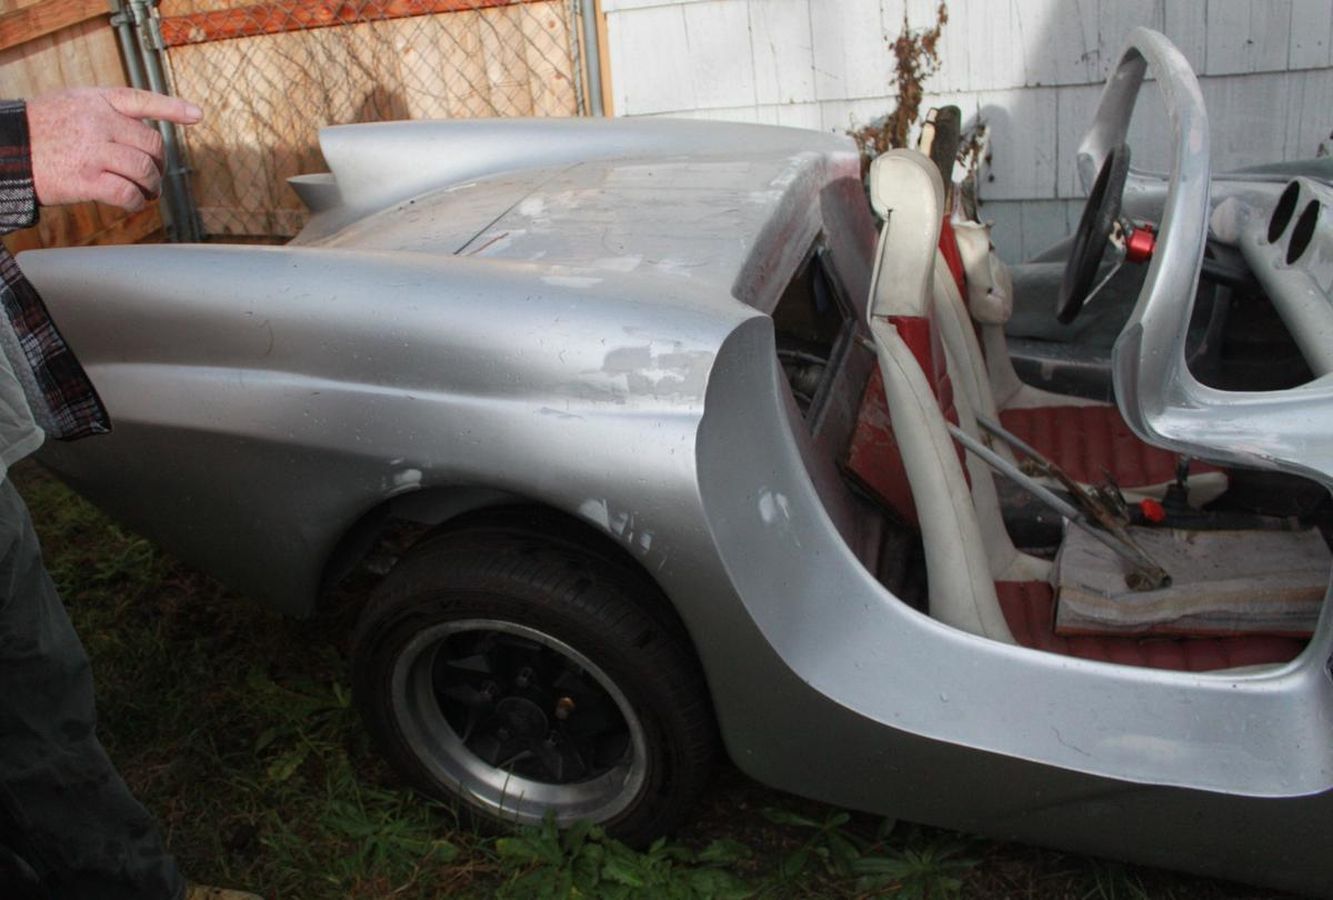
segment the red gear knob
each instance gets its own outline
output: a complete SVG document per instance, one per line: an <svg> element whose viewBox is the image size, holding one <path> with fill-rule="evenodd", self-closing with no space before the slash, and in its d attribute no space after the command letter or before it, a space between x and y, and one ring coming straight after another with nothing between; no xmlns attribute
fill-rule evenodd
<svg viewBox="0 0 1333 900"><path fill-rule="evenodd" d="M1126 239L1126 261L1134 263L1143 263L1151 259L1155 248L1156 239L1154 231L1147 225L1133 228Z"/></svg>

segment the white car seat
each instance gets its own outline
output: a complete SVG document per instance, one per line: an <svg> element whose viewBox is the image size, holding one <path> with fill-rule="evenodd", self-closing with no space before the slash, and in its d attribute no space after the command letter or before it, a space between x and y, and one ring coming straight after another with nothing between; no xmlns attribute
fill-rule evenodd
<svg viewBox="0 0 1333 900"><path fill-rule="evenodd" d="M977 428L967 385L980 377L955 357L976 354L975 336L947 294L952 280L936 255L942 220L943 188L938 171L928 158L911 150L894 150L876 159L871 168L871 201L884 220L872 274L868 315L893 432L921 530L926 562L930 616L954 627L992 639L1075 656L1134 665L1193 670L1212 670L1277 662L1292 658L1304 644L1299 640L1261 636L1141 640L1130 637L1061 637L1053 633L1053 593L1047 581L1051 564L1017 551L1005 531L990 469L973 455L963 462L947 426L951 414L965 433L976 437ZM961 381L965 389L953 395L950 382ZM978 391L978 402L986 404L988 392Z"/></svg>

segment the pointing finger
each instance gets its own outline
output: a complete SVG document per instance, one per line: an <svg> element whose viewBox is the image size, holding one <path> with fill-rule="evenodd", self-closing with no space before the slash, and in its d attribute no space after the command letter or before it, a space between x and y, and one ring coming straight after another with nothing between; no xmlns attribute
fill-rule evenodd
<svg viewBox="0 0 1333 900"><path fill-rule="evenodd" d="M128 88L117 88L107 91L106 96L107 101L117 112L135 119L149 118L183 124L192 124L201 120L203 116L202 110L196 105L181 99L151 92Z"/></svg>

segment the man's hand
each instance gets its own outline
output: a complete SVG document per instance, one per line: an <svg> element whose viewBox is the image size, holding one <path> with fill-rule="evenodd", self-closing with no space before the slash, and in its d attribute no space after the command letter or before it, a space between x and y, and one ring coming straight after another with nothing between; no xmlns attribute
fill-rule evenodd
<svg viewBox="0 0 1333 900"><path fill-rule="evenodd" d="M162 137L158 131L139 120L149 118L189 125L199 121L203 113L196 105L177 98L129 88L78 88L45 95L28 101L27 109L34 187L39 203L46 206L93 200L135 211L160 193L163 161Z"/></svg>

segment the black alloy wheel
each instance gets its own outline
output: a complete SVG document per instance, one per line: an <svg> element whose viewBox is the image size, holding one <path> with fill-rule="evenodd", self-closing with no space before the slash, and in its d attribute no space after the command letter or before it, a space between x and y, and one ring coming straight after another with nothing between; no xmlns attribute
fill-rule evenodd
<svg viewBox="0 0 1333 900"><path fill-rule="evenodd" d="M552 812L559 824L591 819L628 842L643 844L679 825L701 791L716 753L717 739L703 678L684 631L657 588L629 566L563 542L498 524L438 534L411 550L376 590L358 625L353 654L354 694L368 728L387 759L420 790L455 801L458 810L485 824L534 824Z"/></svg>

